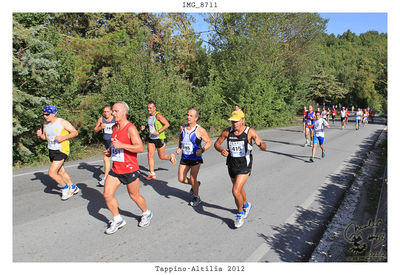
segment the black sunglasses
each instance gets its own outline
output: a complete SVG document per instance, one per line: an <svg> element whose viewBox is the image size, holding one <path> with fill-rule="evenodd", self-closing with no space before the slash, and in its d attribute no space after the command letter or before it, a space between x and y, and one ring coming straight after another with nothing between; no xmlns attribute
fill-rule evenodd
<svg viewBox="0 0 400 275"><path fill-rule="evenodd" d="M45 116L49 116L51 114L47 113L42 114Z"/></svg>

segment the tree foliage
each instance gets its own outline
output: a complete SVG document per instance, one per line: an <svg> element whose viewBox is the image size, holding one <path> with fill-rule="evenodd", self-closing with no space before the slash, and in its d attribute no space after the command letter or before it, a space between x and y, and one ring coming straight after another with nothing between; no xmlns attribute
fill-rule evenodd
<svg viewBox="0 0 400 275"><path fill-rule="evenodd" d="M387 35L369 31L358 36L348 31L336 37L324 33L327 21L314 13L229 13L209 14L204 17L211 29L207 48L193 29L194 18L190 14L182 13L155 14L149 13L13 13L13 153L14 163L27 163L46 152L46 145L36 139L35 132L42 123L41 111L44 106L51 103L59 107L59 116L69 120L78 130L80 135L72 140L72 154L88 145L100 142L101 134L94 133L93 128L104 106L119 100L125 100L130 107L128 118L137 125L145 124L147 119L146 105L149 100L156 101L158 110L170 121L169 137L177 135L180 125L184 123L186 110L195 106L200 112L199 123L214 136L229 124L227 119L235 103L245 110L247 125L258 128L276 126L291 122L297 111L306 103L319 102L351 104L385 109L387 94Z"/></svg>

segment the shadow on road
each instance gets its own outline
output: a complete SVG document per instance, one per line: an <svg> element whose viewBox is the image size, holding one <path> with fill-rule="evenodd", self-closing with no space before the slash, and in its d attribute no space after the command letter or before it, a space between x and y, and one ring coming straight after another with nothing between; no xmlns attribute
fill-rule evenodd
<svg viewBox="0 0 400 275"><path fill-rule="evenodd" d="M189 204L192 198L191 194L187 191L183 191L182 189L177 188L168 186L168 182L160 180L146 180L145 177L146 175L142 172L140 172L140 180L143 182L144 186L150 186L160 195L166 198L175 197L180 199L184 201ZM197 213L219 219L227 224L229 228L233 229L234 227L235 229L233 220L228 218L224 218L212 213L205 210L204 207L214 208L216 209L225 210L230 212L234 214L236 209L229 209L216 205L208 203L203 201L200 205L193 208ZM189 188L190 185L182 184L182 188ZM141 165L139 170L145 170Z"/></svg>
<svg viewBox="0 0 400 275"><path fill-rule="evenodd" d="M283 144L297 146L302 147L305 145L303 144L293 143L282 141L271 140L267 139L263 139L263 141L269 143L267 142L279 143Z"/></svg>
<svg viewBox="0 0 400 275"><path fill-rule="evenodd" d="M236 209L230 209L213 204L208 203L204 201L202 201L202 203L196 207L193 207L193 208L197 213L208 216L214 218L219 219L223 222L227 224L230 229L236 229L234 225L233 215L232 218L226 218L222 217L210 212L207 211L203 208L213 208L227 211L233 214L237 213L236 212Z"/></svg>
<svg viewBox="0 0 400 275"><path fill-rule="evenodd" d="M103 195L103 193L96 189L89 187L83 183L78 183L76 184L81 190L81 198L88 200L87 208L89 215L97 219L106 223L107 224L109 220L107 217L100 213L101 208L107 209L107 207ZM127 217L131 217L135 218L139 222L142 217L135 215L128 211L123 210L119 209L120 214ZM112 216L110 212L110 220Z"/></svg>
<svg viewBox="0 0 400 275"><path fill-rule="evenodd" d="M301 155L289 154L281 152L275 151L274 151L267 149L266 153L271 153L288 157L292 158L305 162L309 162L309 160L311 156L311 146L310 148L310 155L305 156Z"/></svg>
<svg viewBox="0 0 400 275"><path fill-rule="evenodd" d="M265 241L279 257L280 261L289 262L301 262L308 261L313 251L323 234L327 225L332 218L335 212L344 198L346 192L351 185L357 173L360 169L360 166L380 134L381 130L377 130L369 137L364 139L354 157L349 162L345 169L338 174L329 175L328 177L330 184L320 188L317 200L319 207L316 211L297 207L297 215L294 223L287 223L280 226L275 226L272 228L275 233L269 236L262 233L258 233L259 237L264 239Z"/></svg>
<svg viewBox="0 0 400 275"><path fill-rule="evenodd" d="M49 175L42 172L37 172L35 173L34 174L35 178L30 179L33 180L40 180L41 182L45 187L44 192L46 193L59 195L60 197L61 193L62 192L58 191L54 191L53 189L61 190L60 189L56 181L53 180Z"/></svg>
<svg viewBox="0 0 400 275"><path fill-rule="evenodd" d="M103 169L102 171L103 165L90 165L84 162L83 162L79 164L78 169L84 169L89 171L93 173L93 177L98 180L100 180L100 175L104 174L103 173Z"/></svg>

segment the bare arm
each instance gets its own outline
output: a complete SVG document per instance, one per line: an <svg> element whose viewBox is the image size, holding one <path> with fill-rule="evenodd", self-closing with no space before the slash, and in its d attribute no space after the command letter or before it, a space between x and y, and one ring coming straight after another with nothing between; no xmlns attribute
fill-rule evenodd
<svg viewBox="0 0 400 275"><path fill-rule="evenodd" d="M181 151L182 143L182 138L180 133L179 138L178 147L176 151L177 154L179 155ZM182 132L183 128L182 124L180 127L180 132Z"/></svg>
<svg viewBox="0 0 400 275"><path fill-rule="evenodd" d="M68 140L77 136L78 135L78 131L73 127L71 123L64 119L61 120L61 126L62 124L63 128L69 132L69 134L65 136L56 136L55 140L58 142L62 142L63 141Z"/></svg>
<svg viewBox="0 0 400 275"><path fill-rule="evenodd" d="M105 128L103 125L102 120L102 118L100 117L97 122L95 128L94 126L94 130L96 133Z"/></svg>
<svg viewBox="0 0 400 275"><path fill-rule="evenodd" d="M250 128L249 133L249 138L254 140L255 143L260 149L265 151L267 148L266 144L264 142L259 136L257 132L252 128Z"/></svg>
<svg viewBox="0 0 400 275"><path fill-rule="evenodd" d="M229 128L228 128L223 131L214 144L214 148L219 152L222 154L220 155L227 157L229 154L229 149L225 148L224 148L221 146L223 141L228 137L229 133Z"/></svg>
<svg viewBox="0 0 400 275"><path fill-rule="evenodd" d="M43 140L46 140L46 137L45 126L44 124L42 128L38 129L36 133L39 138ZM43 132L42 130L43 127Z"/></svg>
<svg viewBox="0 0 400 275"><path fill-rule="evenodd" d="M158 121L159 120L163 125L163 127L154 133L152 134L157 136L163 132L168 128L169 128L170 125L166 118L161 114L159 112L156 117Z"/></svg>
<svg viewBox="0 0 400 275"><path fill-rule="evenodd" d="M118 140L116 140L112 141L113 148L114 147L118 149L122 148L122 149L135 153L140 153L144 151L144 146L137 129L134 125L133 125L129 127L128 131L128 135L130 139L132 144L127 144L123 143Z"/></svg>
<svg viewBox="0 0 400 275"><path fill-rule="evenodd" d="M195 153L197 154L195 155L199 156L212 146L213 143L212 142L205 129L201 127L199 127L198 131L197 129L198 135L198 137L204 141L205 143L205 145Z"/></svg>

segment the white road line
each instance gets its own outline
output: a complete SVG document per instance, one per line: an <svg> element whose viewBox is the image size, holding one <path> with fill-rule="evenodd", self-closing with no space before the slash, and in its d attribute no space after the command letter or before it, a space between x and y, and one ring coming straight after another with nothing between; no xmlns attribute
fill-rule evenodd
<svg viewBox="0 0 400 275"><path fill-rule="evenodd" d="M38 170L30 172L14 175L13 176L13 177L17 177L31 174L39 172L46 172L49 170L47 169L43 170ZM80 163L78 164L65 165L64 167L67 168L75 167L80 165ZM99 159L101 160L98 160L90 162L85 162L88 164L92 164L100 162L103 162L103 159ZM173 148L166 148L165 152L170 151L175 151L175 149ZM147 155L147 151L146 151L142 153L137 154L139 155L138 156L145 154Z"/></svg>

